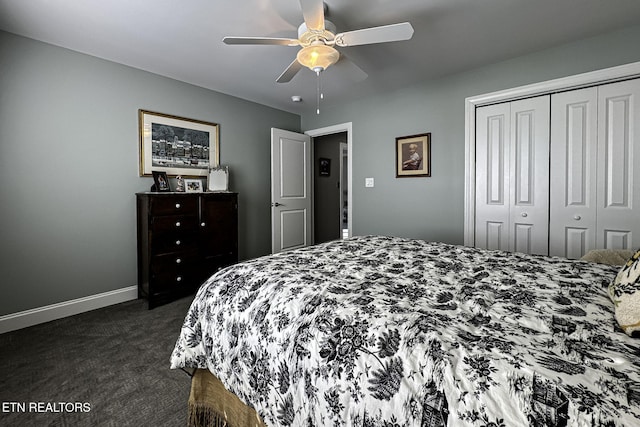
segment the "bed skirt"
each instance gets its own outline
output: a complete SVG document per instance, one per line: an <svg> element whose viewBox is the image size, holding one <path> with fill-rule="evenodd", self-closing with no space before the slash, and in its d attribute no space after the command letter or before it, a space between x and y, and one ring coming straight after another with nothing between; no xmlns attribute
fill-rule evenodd
<svg viewBox="0 0 640 427"><path fill-rule="evenodd" d="M205 369L196 369L192 377L191 390L188 405L188 427L266 427L254 409L246 405L236 396L227 390L218 378Z"/></svg>

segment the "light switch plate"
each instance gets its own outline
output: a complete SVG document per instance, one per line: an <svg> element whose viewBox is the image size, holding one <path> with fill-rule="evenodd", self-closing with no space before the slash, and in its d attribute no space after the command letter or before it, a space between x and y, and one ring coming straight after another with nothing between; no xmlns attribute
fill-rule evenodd
<svg viewBox="0 0 640 427"><path fill-rule="evenodd" d="M374 187L374 178L372 177L368 178L365 178L365 187Z"/></svg>

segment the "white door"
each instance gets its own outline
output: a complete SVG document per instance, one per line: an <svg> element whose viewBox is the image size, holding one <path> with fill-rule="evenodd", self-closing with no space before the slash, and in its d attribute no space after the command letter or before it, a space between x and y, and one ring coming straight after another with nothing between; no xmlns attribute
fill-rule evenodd
<svg viewBox="0 0 640 427"><path fill-rule="evenodd" d="M503 103L476 109L476 200L475 243L476 247L495 250L509 250L509 173L510 103Z"/></svg>
<svg viewBox="0 0 640 427"><path fill-rule="evenodd" d="M640 244L640 78L623 82L598 86L598 195L596 247L600 248L613 249L626 249L635 250Z"/></svg>
<svg viewBox="0 0 640 427"><path fill-rule="evenodd" d="M551 142L550 199L550 231L549 254L578 260L589 250L596 247L597 162L597 135L598 131L597 110L597 87L552 94Z"/></svg>
<svg viewBox="0 0 640 427"><path fill-rule="evenodd" d="M549 201L548 197L549 177L549 131L550 99L548 95L524 100L478 108L476 120L476 205L475 246L490 249L499 249L534 254L548 254L548 241Z"/></svg>
<svg viewBox="0 0 640 427"><path fill-rule="evenodd" d="M548 255L549 193L549 148L550 116L550 96L542 96L511 102L511 123L510 178L511 204L510 221L511 227L510 250L522 253Z"/></svg>
<svg viewBox="0 0 640 427"><path fill-rule="evenodd" d="M312 221L311 214L311 204L312 200L311 187L311 139L308 135L272 128L271 133L271 187L272 253L298 248L311 244Z"/></svg>

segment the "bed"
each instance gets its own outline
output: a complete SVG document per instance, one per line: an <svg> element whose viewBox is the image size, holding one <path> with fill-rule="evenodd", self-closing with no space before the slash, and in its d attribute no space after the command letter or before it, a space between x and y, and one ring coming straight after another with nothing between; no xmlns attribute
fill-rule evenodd
<svg viewBox="0 0 640 427"><path fill-rule="evenodd" d="M197 388L213 377L220 392L235 396L250 414L234 419L219 398L211 405L192 389L192 411L207 409L210 425L325 426L640 426L640 339L626 335L617 324L607 288L621 267L603 264L472 248L396 237L362 236L313 246L243 262L214 274L199 290L189 310L171 358L171 368L196 368ZM195 425L202 424L202 414L191 414Z"/></svg>

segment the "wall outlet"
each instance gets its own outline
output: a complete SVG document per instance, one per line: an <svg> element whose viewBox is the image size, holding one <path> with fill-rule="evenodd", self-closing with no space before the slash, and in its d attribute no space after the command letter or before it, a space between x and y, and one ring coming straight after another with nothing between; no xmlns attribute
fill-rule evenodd
<svg viewBox="0 0 640 427"><path fill-rule="evenodd" d="M368 178L365 178L365 187L374 187L374 178L372 177Z"/></svg>

